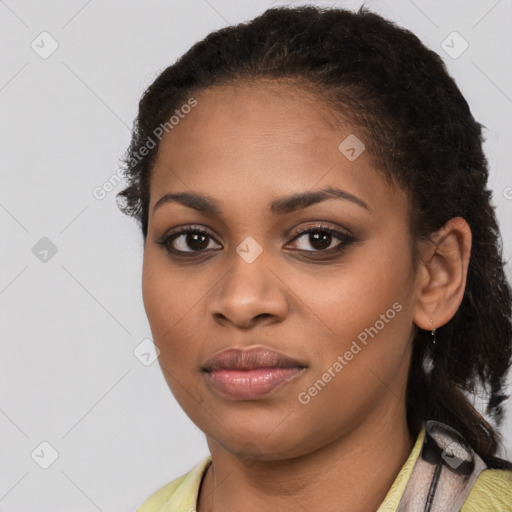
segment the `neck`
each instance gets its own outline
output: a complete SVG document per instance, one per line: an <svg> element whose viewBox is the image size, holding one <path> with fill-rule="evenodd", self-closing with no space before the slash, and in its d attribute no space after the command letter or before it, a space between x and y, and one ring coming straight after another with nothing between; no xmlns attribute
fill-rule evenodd
<svg viewBox="0 0 512 512"><path fill-rule="evenodd" d="M385 414L378 422L368 418L339 438L314 451L302 456L280 460L259 460L248 463L208 438L208 443L212 456L212 461L201 486L197 508L198 512L218 512L226 510L243 510L247 512L293 510L321 510L325 512L374 512L383 501L393 482L410 453L417 433L410 434L405 417L391 417Z"/></svg>

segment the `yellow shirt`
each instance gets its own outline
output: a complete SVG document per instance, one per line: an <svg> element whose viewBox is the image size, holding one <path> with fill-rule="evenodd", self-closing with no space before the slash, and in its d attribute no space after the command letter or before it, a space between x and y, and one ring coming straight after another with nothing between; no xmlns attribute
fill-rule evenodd
<svg viewBox="0 0 512 512"><path fill-rule="evenodd" d="M195 512L199 488L203 476L211 461L211 454L198 463L193 469L162 487L149 497L136 512ZM487 469L480 474L460 512L512 512L512 471ZM422 447L425 434L425 427L419 434L410 454L393 483L377 512L395 512L406 486Z"/></svg>

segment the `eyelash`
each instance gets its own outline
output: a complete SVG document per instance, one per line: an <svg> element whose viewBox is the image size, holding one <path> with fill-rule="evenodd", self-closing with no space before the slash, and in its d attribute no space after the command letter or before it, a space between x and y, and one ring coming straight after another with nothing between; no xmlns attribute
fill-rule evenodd
<svg viewBox="0 0 512 512"><path fill-rule="evenodd" d="M338 239L340 243L334 247L318 250L306 250L296 249L307 253L317 253L323 255L331 255L339 252L357 240L352 236L324 225L320 224L319 225L298 230L294 235L291 241L298 239L305 234L318 232L323 233L327 233ZM169 234L155 240L156 243L164 247L170 255L182 256L189 258L200 253L205 254L217 251L219 249L208 249L184 251L177 250L170 247L170 243L183 234L198 234L203 235L211 239L216 240L207 231L190 226L185 226ZM191 256L184 256L188 254Z"/></svg>

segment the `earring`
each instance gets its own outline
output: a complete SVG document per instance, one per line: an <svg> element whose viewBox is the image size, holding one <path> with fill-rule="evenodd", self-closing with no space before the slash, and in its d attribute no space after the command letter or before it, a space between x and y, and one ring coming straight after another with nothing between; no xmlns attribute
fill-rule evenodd
<svg viewBox="0 0 512 512"><path fill-rule="evenodd" d="M431 320L432 326L431 334L432 336L432 342L435 346L436 340L436 328L433 327L433 320Z"/></svg>

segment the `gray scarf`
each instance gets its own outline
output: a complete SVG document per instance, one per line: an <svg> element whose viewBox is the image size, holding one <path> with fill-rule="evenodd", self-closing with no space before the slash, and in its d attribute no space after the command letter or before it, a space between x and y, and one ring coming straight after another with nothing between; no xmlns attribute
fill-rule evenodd
<svg viewBox="0 0 512 512"><path fill-rule="evenodd" d="M437 421L429 420L426 424L424 442L422 448L396 512L459 512L471 491L474 484L480 473L488 467L485 463L464 440L460 433L449 426Z"/></svg>

